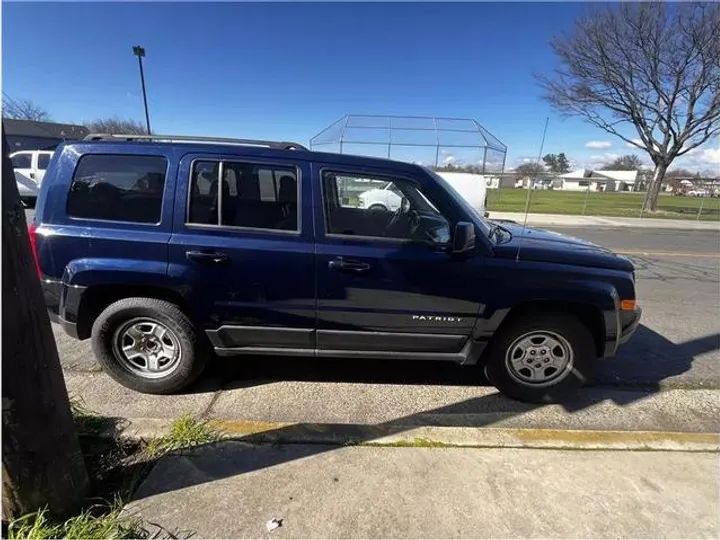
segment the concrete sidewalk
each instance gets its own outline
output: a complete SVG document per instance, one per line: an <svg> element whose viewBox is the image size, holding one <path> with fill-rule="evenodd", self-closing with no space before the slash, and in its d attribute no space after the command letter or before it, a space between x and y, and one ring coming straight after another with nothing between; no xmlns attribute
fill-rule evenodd
<svg viewBox="0 0 720 540"><path fill-rule="evenodd" d="M680 538L717 538L720 533L718 517L718 455L711 453L688 453L446 448L341 447L318 445L251 445L235 442L222 442L159 461L125 511L180 534L201 538L421 538L515 537L552 538ZM282 520L282 527L268 533L266 523L273 518Z"/></svg>
<svg viewBox="0 0 720 540"><path fill-rule="evenodd" d="M624 228L646 228L692 230L711 230L720 231L720 221L703 221L648 218L637 218L571 215L546 214L529 213L526 225L539 227L548 226ZM490 211L489 219L507 219L523 224L525 217L524 213L512 212L496 212Z"/></svg>

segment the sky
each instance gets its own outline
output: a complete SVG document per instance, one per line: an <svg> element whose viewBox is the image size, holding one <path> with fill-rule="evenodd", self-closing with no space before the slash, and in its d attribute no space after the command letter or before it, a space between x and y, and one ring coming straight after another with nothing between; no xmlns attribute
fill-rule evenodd
<svg viewBox="0 0 720 540"><path fill-rule="evenodd" d="M434 116L475 119L508 147L506 170L526 161L537 159L546 117L549 125L543 153L566 153L575 167L596 167L621 155L636 152L647 162L647 155L579 119L562 119L543 101L533 73L549 73L556 64L549 42L553 35L569 31L586 6L580 3L276 3L85 3L2 2L2 91L13 99L28 99L48 110L56 122L81 123L108 116L144 120L138 64L131 47L139 44L147 50L144 64L151 126L158 133L292 140L303 143L346 114ZM718 141L712 141L679 164L701 170L720 167ZM453 160L452 150L442 152L445 160Z"/></svg>

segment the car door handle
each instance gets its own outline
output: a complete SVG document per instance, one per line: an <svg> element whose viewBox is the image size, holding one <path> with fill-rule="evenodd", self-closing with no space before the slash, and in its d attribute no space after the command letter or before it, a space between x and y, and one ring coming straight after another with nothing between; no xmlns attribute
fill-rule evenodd
<svg viewBox="0 0 720 540"><path fill-rule="evenodd" d="M202 251L188 251L186 254L186 258L191 261L202 263L206 263L219 264L228 263L230 259L227 254L218 252Z"/></svg>
<svg viewBox="0 0 720 540"><path fill-rule="evenodd" d="M357 261L344 259L341 257L337 257L337 258L328 262L328 266L330 269L334 269L342 271L360 273L368 271L371 268L370 264Z"/></svg>
<svg viewBox="0 0 720 540"><path fill-rule="evenodd" d="M36 176L34 172L30 172L29 174L29 178L31 179L35 179Z"/></svg>

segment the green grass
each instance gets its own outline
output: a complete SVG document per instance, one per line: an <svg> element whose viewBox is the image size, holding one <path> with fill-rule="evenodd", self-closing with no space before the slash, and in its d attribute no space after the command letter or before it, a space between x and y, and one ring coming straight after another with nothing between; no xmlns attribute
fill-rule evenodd
<svg viewBox="0 0 720 540"><path fill-rule="evenodd" d="M124 505L118 498L112 505L94 505L78 515L61 522L57 522L50 518L46 510L24 516L10 523L8 527L8 536L9 540L18 539L26 539L33 540L61 538L70 539L117 539L148 538L148 531L142 527L141 521L130 516L120 516Z"/></svg>
<svg viewBox="0 0 720 540"><path fill-rule="evenodd" d="M108 539L149 538L149 533L143 526L142 520L122 514L123 508L149 469L149 465L168 454L219 440L221 433L209 427L207 423L195 420L189 413L172 422L168 435L151 440L132 456L131 462L142 465L131 473L129 468L124 474L122 482L107 498L115 498L113 503L105 502L88 506L80 513L64 521L57 520L47 509L26 515L8 523L7 534L8 539L30 539L34 540L59 538L76 539ZM115 425L115 419L100 416L87 408L80 398L72 397L70 401L72 415L79 433L87 440L105 440L96 436L107 433L107 428ZM108 454L102 461L107 460L114 463L114 459ZM86 453L86 462L93 461ZM122 444L118 438L117 445Z"/></svg>
<svg viewBox="0 0 720 540"><path fill-rule="evenodd" d="M200 422L196 420L190 414L186 414L173 422L171 426L169 434L163 437L150 440L145 448L145 452L148 457L157 458L172 452L218 441L221 435L209 426L207 422Z"/></svg>
<svg viewBox="0 0 720 540"><path fill-rule="evenodd" d="M530 190L529 213L542 213L599 216L640 217L643 193L591 192L573 192L557 190ZM644 212L643 217L674 219L697 219L699 211L701 220L720 220L720 198L683 197L661 194L658 200L658 212ZM528 190L522 189L505 188L488 190L488 212L524 212Z"/></svg>

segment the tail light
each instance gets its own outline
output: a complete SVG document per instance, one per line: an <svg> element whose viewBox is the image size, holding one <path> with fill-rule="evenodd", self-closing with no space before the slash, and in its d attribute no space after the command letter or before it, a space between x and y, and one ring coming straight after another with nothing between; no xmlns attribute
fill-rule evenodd
<svg viewBox="0 0 720 540"><path fill-rule="evenodd" d="M33 258L36 270L39 278L42 278L42 274L39 263L37 255L37 247L36 243L37 229L37 223L31 223L28 228L29 238Z"/></svg>

